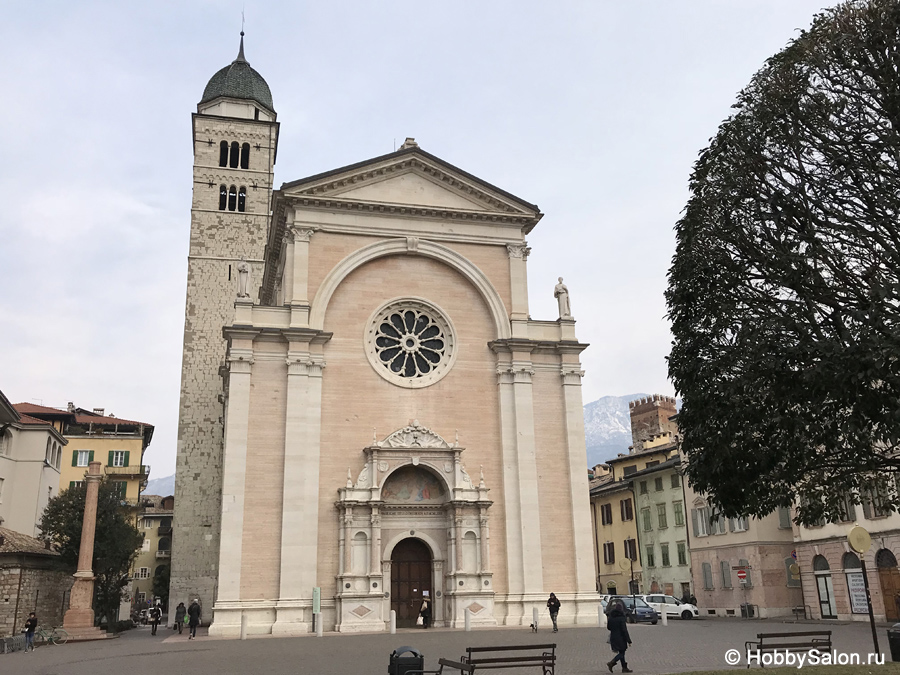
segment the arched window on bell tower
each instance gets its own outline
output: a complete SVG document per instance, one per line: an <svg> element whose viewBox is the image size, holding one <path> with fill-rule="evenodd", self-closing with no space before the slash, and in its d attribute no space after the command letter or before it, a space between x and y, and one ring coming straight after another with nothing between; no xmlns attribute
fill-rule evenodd
<svg viewBox="0 0 900 675"><path fill-rule="evenodd" d="M227 201L228 193L227 186L221 184L219 192L219 210L225 210L227 205Z"/></svg>
<svg viewBox="0 0 900 675"><path fill-rule="evenodd" d="M229 189L228 196L228 211L235 211L236 207L237 195L236 186L232 185Z"/></svg>
<svg viewBox="0 0 900 675"><path fill-rule="evenodd" d="M242 186L239 188L238 195L237 209L240 213L245 211L246 197L246 187Z"/></svg>
<svg viewBox="0 0 900 675"><path fill-rule="evenodd" d="M230 162L229 164L230 168L238 168L239 162L239 145L236 141L231 143L230 154Z"/></svg>
<svg viewBox="0 0 900 675"><path fill-rule="evenodd" d="M241 146L240 167L242 169L249 169L250 143L245 143Z"/></svg>
<svg viewBox="0 0 900 675"><path fill-rule="evenodd" d="M228 163L228 158L229 146L227 141L223 140L220 144L220 150L219 167L226 167Z"/></svg>

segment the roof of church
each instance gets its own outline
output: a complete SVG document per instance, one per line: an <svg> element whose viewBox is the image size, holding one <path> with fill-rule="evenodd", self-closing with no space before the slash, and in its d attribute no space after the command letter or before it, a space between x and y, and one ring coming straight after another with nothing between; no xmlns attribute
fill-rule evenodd
<svg viewBox="0 0 900 675"><path fill-rule="evenodd" d="M242 31L238 57L229 65L216 72L209 81L205 89L200 104L205 103L219 97L253 100L269 110L274 111L271 92L268 85L262 76L249 65L244 56L243 35Z"/></svg>

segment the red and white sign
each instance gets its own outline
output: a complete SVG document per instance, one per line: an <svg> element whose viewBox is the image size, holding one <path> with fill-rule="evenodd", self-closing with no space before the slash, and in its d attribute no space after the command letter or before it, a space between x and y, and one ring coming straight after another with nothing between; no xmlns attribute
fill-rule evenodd
<svg viewBox="0 0 900 675"><path fill-rule="evenodd" d="M737 575L738 579L742 582L745 582L747 577L747 572L745 569L741 569L737 571Z"/></svg>

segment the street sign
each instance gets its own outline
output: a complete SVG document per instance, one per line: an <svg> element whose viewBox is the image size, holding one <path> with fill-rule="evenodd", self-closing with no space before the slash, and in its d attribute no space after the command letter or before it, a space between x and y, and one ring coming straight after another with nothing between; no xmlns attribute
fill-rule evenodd
<svg viewBox="0 0 900 675"><path fill-rule="evenodd" d="M791 553L791 557L795 560L797 560L797 554L796 550L792 550Z"/></svg>
<svg viewBox="0 0 900 675"><path fill-rule="evenodd" d="M732 570L747 570L752 569L752 566L748 565L738 565L736 566L732 566Z"/></svg>
<svg viewBox="0 0 900 675"><path fill-rule="evenodd" d="M739 569L737 572L737 576L740 581L742 582L746 581L747 576L747 572L746 569Z"/></svg>
<svg viewBox="0 0 900 675"><path fill-rule="evenodd" d="M871 538L868 532L862 527L857 525L852 528L848 534L848 542L851 548L857 553L861 555L867 552L871 545Z"/></svg>
<svg viewBox="0 0 900 675"><path fill-rule="evenodd" d="M800 568L798 564L794 563L792 563L789 568L791 574L795 576L800 574Z"/></svg>

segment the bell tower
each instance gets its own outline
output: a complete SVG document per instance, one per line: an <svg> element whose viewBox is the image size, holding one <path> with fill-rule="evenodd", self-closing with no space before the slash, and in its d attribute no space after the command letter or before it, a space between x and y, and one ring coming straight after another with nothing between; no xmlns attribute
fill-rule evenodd
<svg viewBox="0 0 900 675"><path fill-rule="evenodd" d="M238 287L238 265L243 258L251 265L249 296L256 301L263 276L264 254L271 207L274 168L278 137L278 125L269 86L245 59L242 30L238 58L212 76L192 117L193 145L193 184L179 416L170 597L177 603L199 598L208 620L215 600L220 536L224 401L223 383L218 370L224 365L226 346L221 329L232 322Z"/></svg>

